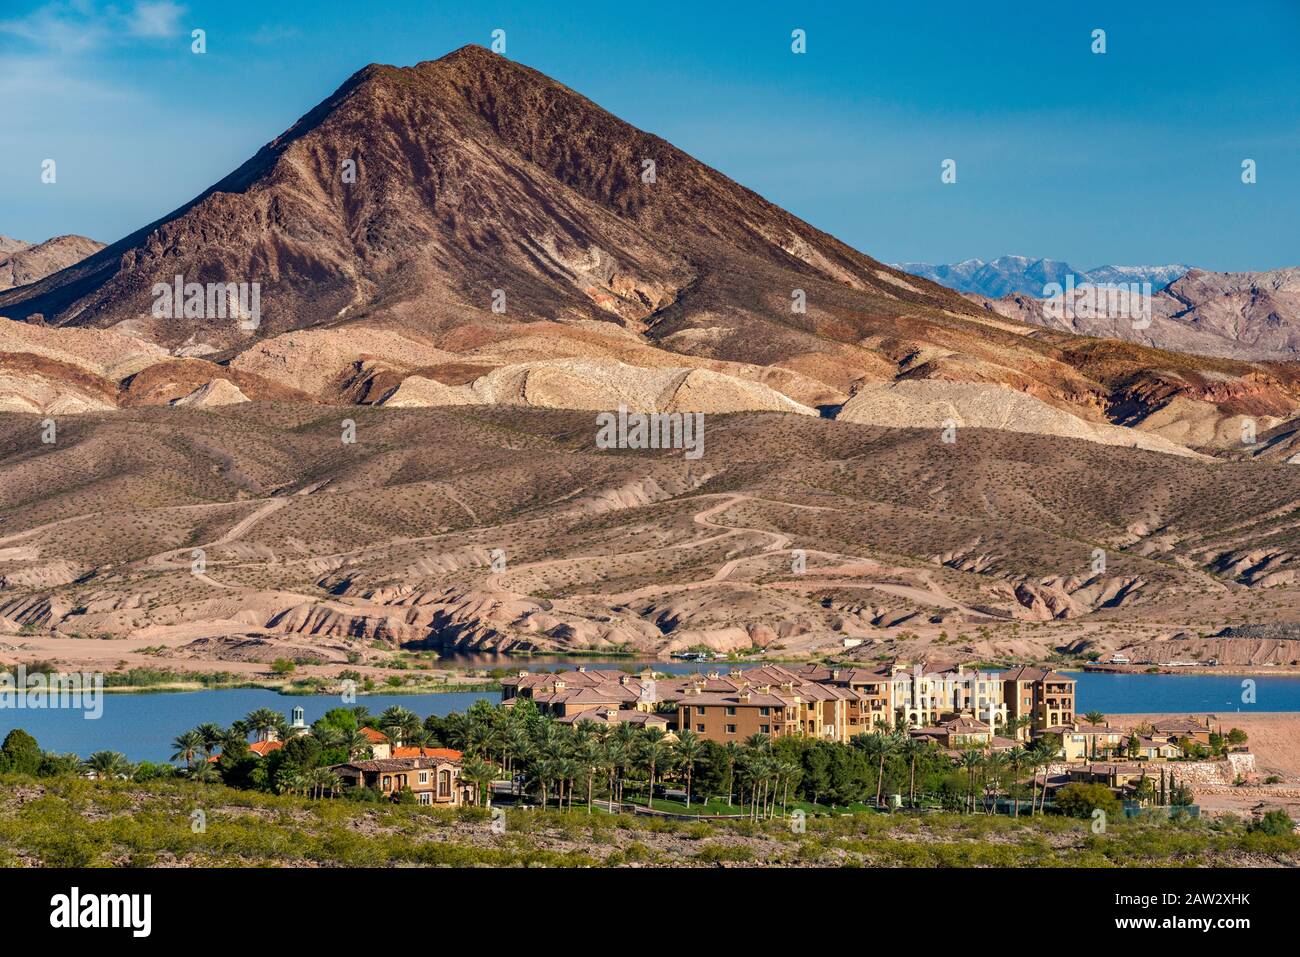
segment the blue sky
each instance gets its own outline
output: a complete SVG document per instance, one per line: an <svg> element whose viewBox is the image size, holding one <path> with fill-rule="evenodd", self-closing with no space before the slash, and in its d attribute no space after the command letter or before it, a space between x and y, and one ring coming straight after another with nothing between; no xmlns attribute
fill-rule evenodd
<svg viewBox="0 0 1300 957"><path fill-rule="evenodd" d="M427 0L234 0L182 2L0 0L0 233L33 241L72 231L110 242L182 204L234 168L369 61L410 65L506 30L508 56L553 76L628 121L659 135L800 216L879 259L943 262L1010 253L1064 259L1075 266L1175 262L1222 270L1271 269L1300 262L1300 0L1246 0L1236 3L751 3L747 4L566 2L444 3ZM207 54L190 53L190 30L206 30ZM58 161L57 183L40 183L41 161ZM790 53L790 33L806 30L807 54ZM1106 54L1091 53L1092 29L1106 29ZM1241 162L1256 160L1258 183L1241 183ZM957 161L957 183L940 183L940 164Z"/></svg>

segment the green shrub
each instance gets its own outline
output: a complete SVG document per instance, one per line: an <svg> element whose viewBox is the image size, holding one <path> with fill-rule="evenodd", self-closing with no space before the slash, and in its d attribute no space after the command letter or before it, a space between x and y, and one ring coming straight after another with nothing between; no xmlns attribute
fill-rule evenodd
<svg viewBox="0 0 1300 957"><path fill-rule="evenodd" d="M1104 785L1095 783L1072 783L1062 788L1054 799L1057 809L1068 816L1080 818L1089 818L1093 816L1094 811L1100 809L1110 819L1118 820L1122 812L1122 804L1110 789Z"/></svg>
<svg viewBox="0 0 1300 957"><path fill-rule="evenodd" d="M750 846L741 844L727 844L715 842L710 842L701 847L695 856L699 860L710 863L727 862L745 862L753 859L754 853Z"/></svg>
<svg viewBox="0 0 1300 957"><path fill-rule="evenodd" d="M1248 830L1271 836L1289 836L1295 834L1295 823L1284 810L1274 809L1267 812L1257 820L1251 822L1248 826Z"/></svg>

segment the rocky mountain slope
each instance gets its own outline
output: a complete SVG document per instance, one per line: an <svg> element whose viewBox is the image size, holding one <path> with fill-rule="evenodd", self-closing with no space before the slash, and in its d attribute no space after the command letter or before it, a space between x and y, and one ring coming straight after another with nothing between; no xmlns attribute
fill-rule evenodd
<svg viewBox="0 0 1300 957"><path fill-rule="evenodd" d="M0 237L0 291L34 282L77 263L104 248L104 244L83 236L65 235L55 237L38 244L32 245Z"/></svg>
<svg viewBox="0 0 1300 957"><path fill-rule="evenodd" d="M1065 414L1034 419L1074 437L1132 423L1180 398L1209 405L1215 415L1290 416L1300 404L1300 374L1287 366L1195 360L1126 343L1104 344L1000 315L944 287L886 266L803 222L650 133L635 129L561 84L477 46L411 67L367 66L232 174L180 209L58 273L0 294L0 316L7 316L1 400L8 408L40 412L236 397L406 406L473 403L584 407L616 398L634 409L771 410L832 415L863 387L906 379L969 383L1014 390ZM197 314L157 315L155 308L179 275L186 284L258 284L256 322L199 298ZM116 351L155 362L123 369L100 366L78 333L120 338ZM924 403L901 419L928 422Z"/></svg>
<svg viewBox="0 0 1300 957"><path fill-rule="evenodd" d="M1173 351L1244 359L1292 361L1300 355L1300 267L1255 273L1215 273L1194 268L1151 297L1149 318L1135 309L1104 310L1101 315L1084 303L1087 290L1076 290L1072 301L1053 304L1031 296L1017 295L998 299L980 298L975 301L1001 316L1083 335L1114 338Z"/></svg>
<svg viewBox="0 0 1300 957"><path fill-rule="evenodd" d="M596 449L590 413L480 406L388 409L249 402L223 387L170 407L138 407L61 419L57 443L41 442L40 416L0 416L0 615L23 632L5 636L2 656L145 665L308 658L342 667L384 659L399 647L666 652L693 647L846 654L846 638L863 661L897 653L965 660L1050 655L1059 647L1102 649L1249 622L1296 620L1300 602L1300 470L1280 464L1219 462L1006 430L960 429L954 444L939 443L930 428L893 428L765 411L710 416L701 460L670 452ZM356 443L340 442L342 420L354 419Z"/></svg>

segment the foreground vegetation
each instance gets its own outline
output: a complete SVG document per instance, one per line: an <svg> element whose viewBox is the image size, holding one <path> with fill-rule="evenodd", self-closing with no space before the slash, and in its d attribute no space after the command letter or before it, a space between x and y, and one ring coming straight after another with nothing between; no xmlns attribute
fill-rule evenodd
<svg viewBox="0 0 1300 957"><path fill-rule="evenodd" d="M1190 820L1170 822L1115 821L1101 833L1094 833L1090 821L1058 816L1012 818L1004 815L867 813L766 820L691 821L618 814L472 808L447 809L400 804L362 804L344 800L322 801L166 778L142 782L0 774L0 864L8 866L159 866L164 865L373 866L702 866L707 865L972 867L985 866L1276 866L1300 864L1300 838L1227 817L1212 823Z"/></svg>
<svg viewBox="0 0 1300 957"><path fill-rule="evenodd" d="M301 735L284 726L284 716L263 708L227 729L207 724L178 735L171 764L133 763L111 751L84 758L45 752L31 736L15 728L0 745L0 864L11 866L269 865L274 866L694 866L731 864L789 866L1300 866L1300 838L1284 814L1250 822L1231 817L1208 822L1186 818L1126 820L1112 791L1099 785L1070 785L1046 808L1036 774L1055 759L1056 741L1006 754L971 748L957 756L896 733L861 735L848 745L792 737L720 745L684 732L674 740L653 729L558 724L522 700L510 709L479 703L466 713L421 720L400 706L372 716L362 707L336 708ZM380 727L394 740L463 750L462 774L478 786L481 807L419 807L408 791L393 801L369 789L344 787L328 766L370 753L364 727ZM246 736L270 730L287 742L262 759L248 752ZM514 806L489 808L492 781L500 778ZM637 808L674 816L626 813Z"/></svg>

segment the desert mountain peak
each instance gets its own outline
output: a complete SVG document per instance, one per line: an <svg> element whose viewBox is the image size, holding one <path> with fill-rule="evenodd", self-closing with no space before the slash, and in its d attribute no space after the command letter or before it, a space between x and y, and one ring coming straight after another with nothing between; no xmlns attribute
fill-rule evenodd
<svg viewBox="0 0 1300 957"><path fill-rule="evenodd" d="M230 174L184 206L70 267L0 295L0 315L47 325L111 330L168 352L171 360L98 389L125 404L180 400L212 380L228 380L250 399L305 394L323 401L404 404L477 403L585 407L596 401L584 385L601 382L639 408L836 409L867 384L901 379L972 382L1022 391L1089 424L1135 418L1178 397L1275 413L1295 406L1296 375L1242 364L1164 375L1187 363L1134 346L1100 343L998 317L950 289L880 263L794 216L652 133L638 129L535 70L474 45L410 67L368 64ZM1031 275L1041 285L1070 267L1050 260L1005 257L955 268ZM46 407L46 393L22 385L23 406ZM158 289L185 306L158 310Z"/></svg>

